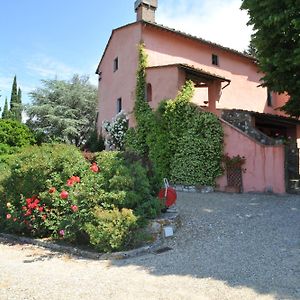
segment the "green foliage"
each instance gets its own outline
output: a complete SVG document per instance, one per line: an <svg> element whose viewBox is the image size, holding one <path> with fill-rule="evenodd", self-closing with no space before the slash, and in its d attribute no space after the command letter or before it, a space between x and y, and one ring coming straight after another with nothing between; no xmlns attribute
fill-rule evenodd
<svg viewBox="0 0 300 300"><path fill-rule="evenodd" d="M222 174L221 162L223 147L223 131L220 123L215 115L201 111L197 106L190 103L194 90L193 82L188 81L183 87L174 100L169 100L161 103L157 111L157 123L156 130L149 136L148 140L150 151L150 156L153 161L157 171L161 176L170 178L173 182L184 184L214 185L216 177Z"/></svg>
<svg viewBox="0 0 300 300"><path fill-rule="evenodd" d="M132 210L124 208L120 210L114 207L112 210L106 210L100 207L96 207L94 215L95 217L93 223L87 223L85 227L87 232L89 235L91 244L94 245L97 250L101 252L110 252L116 250L122 250L126 249L131 242L132 233L137 227L137 217L133 214Z"/></svg>
<svg viewBox="0 0 300 300"><path fill-rule="evenodd" d="M97 155L92 165L84 158L82 154L75 146L54 144L46 144L39 147L35 146L24 148L22 152L12 155L6 163L0 161L0 176L0 228L6 231L38 237L50 237L74 243L82 243L95 245L98 249L117 250L129 245L134 237L130 234L133 228L143 225L146 217L154 217L160 212L159 205L159 200L152 196L147 171L138 159L129 159L123 152L102 152ZM99 227L103 228L103 233L97 233L94 229ZM101 211L100 215L94 212Z"/></svg>
<svg viewBox="0 0 300 300"><path fill-rule="evenodd" d="M263 0L259 1L255 0L244 0L241 8L247 10L250 17L249 24L254 26L255 33L252 38L253 44L257 50L256 53L260 68L266 75L262 78L265 86L276 92L281 93L287 92L292 97L281 109L292 116L300 117L300 79L299 75L300 65L300 2L292 0Z"/></svg>
<svg viewBox="0 0 300 300"><path fill-rule="evenodd" d="M2 119L9 119L9 115L8 104L7 98L6 97L5 102L2 114Z"/></svg>
<svg viewBox="0 0 300 300"><path fill-rule="evenodd" d="M144 50L144 45L140 44L138 49L139 61L137 72L136 90L134 110L134 114L137 124L136 128L129 131L126 140L126 148L134 151L141 155L147 156L149 151L148 146L146 141L148 133L150 132L155 124L155 122L152 111L146 99L146 76L147 56Z"/></svg>
<svg viewBox="0 0 300 300"><path fill-rule="evenodd" d="M98 134L97 129L94 129L90 134L84 146L84 149L94 153L95 152L99 152L104 150L105 148L104 140L102 136Z"/></svg>
<svg viewBox="0 0 300 300"><path fill-rule="evenodd" d="M161 182L164 177L170 178L173 182L189 184L214 185L216 177L222 174L221 162L223 147L223 131L220 123L216 116L210 113L206 113L200 110L197 106L189 103L194 93L194 85L192 81L187 81L178 94L175 99L161 102L156 112L152 112L151 108L145 100L145 94L146 78L145 74L146 62L146 56L143 49L143 45L139 46L139 64L137 74L136 98L134 111L137 124L136 128L128 130L126 136L126 147L146 157L148 156L152 163L153 176L156 182Z"/></svg>
<svg viewBox="0 0 300 300"><path fill-rule="evenodd" d="M69 143L78 146L84 145L90 134L95 129L95 123L97 96L97 89L88 82L88 77L80 77L75 74L70 81L58 80L42 80L43 87L37 89L30 94L32 99L32 104L28 105L26 109L29 119L27 123L40 137L44 137L48 141L57 141Z"/></svg>
<svg viewBox="0 0 300 300"><path fill-rule="evenodd" d="M15 120L6 120L2 119L1 121L0 119L0 142L1 144L5 144L11 147L22 147L34 143L35 141L33 134L27 126Z"/></svg>

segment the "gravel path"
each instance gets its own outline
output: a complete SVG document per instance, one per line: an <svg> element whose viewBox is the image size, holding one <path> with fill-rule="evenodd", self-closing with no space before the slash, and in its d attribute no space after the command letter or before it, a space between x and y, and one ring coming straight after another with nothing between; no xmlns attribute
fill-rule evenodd
<svg viewBox="0 0 300 300"><path fill-rule="evenodd" d="M137 300L152 299L218 299L222 300L231 299L300 299L300 196L241 195L219 194L198 194L180 193L177 205L183 220L183 225L174 238L166 240L165 245L173 249L160 254L151 254L120 261L104 261L88 260L54 252L30 245L11 244L7 242L0 243L0 300L25 299L73 299L116 299L120 300L129 299Z"/></svg>

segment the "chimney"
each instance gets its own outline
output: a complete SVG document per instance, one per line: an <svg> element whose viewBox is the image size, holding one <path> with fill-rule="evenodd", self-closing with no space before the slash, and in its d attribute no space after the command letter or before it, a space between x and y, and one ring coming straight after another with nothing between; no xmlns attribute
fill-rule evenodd
<svg viewBox="0 0 300 300"><path fill-rule="evenodd" d="M137 21L139 21L143 20L149 22L155 22L155 12L157 8L157 0L136 0L134 5L136 14L137 14Z"/></svg>

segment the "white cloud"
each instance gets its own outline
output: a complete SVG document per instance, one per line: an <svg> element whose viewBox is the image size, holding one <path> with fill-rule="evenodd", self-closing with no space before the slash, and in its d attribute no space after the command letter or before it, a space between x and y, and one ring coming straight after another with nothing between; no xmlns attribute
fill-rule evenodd
<svg viewBox="0 0 300 300"><path fill-rule="evenodd" d="M156 18L158 23L196 36L240 51L247 49L249 44L252 28L247 26L248 18L246 11L240 11L241 0L161 0L159 5Z"/></svg>
<svg viewBox="0 0 300 300"><path fill-rule="evenodd" d="M42 78L56 77L56 76L61 79L66 79L72 77L72 75L79 72L75 69L57 60L43 54L40 54L35 56L28 62L26 66L27 68L32 74L41 76Z"/></svg>

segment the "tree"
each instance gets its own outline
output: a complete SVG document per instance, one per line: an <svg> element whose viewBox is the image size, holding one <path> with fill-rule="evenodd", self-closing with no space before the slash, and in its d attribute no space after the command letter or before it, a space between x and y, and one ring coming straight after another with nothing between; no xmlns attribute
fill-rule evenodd
<svg viewBox="0 0 300 300"><path fill-rule="evenodd" d="M2 114L2 119L9 119L9 115L8 104L7 97L6 97L4 106Z"/></svg>
<svg viewBox="0 0 300 300"><path fill-rule="evenodd" d="M14 76L12 87L10 103L10 116L12 119L16 119L16 112L18 104L18 98L17 81L16 76Z"/></svg>
<svg viewBox="0 0 300 300"><path fill-rule="evenodd" d="M19 121L20 122L22 122L22 92L20 88L18 88L17 99L17 103L15 115L15 119Z"/></svg>
<svg viewBox="0 0 300 300"><path fill-rule="evenodd" d="M256 56L260 68L265 74L263 78L263 85L268 87L275 92L282 93L286 92L290 95L290 99L281 109L291 116L300 117L300 1L290 0L243 0L241 8L247 10L250 17L248 24L253 25L255 31L252 41L256 49Z"/></svg>
<svg viewBox="0 0 300 300"><path fill-rule="evenodd" d="M36 133L45 137L47 141L60 141L80 146L84 144L91 132L95 127L97 95L97 89L88 82L89 78L85 76L74 75L70 81L58 80L42 80L43 86L30 93L32 100L32 104L27 105L26 110L29 118L27 122L28 126L33 129Z"/></svg>
<svg viewBox="0 0 300 300"><path fill-rule="evenodd" d="M257 54L257 50L253 42L253 39L251 39L248 47L244 52L244 54L249 55L255 58L256 58Z"/></svg>

